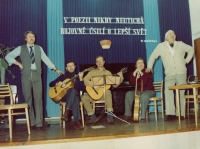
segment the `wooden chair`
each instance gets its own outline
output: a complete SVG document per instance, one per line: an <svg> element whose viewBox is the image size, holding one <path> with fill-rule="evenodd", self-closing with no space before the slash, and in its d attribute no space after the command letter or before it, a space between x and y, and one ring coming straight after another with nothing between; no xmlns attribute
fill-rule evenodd
<svg viewBox="0 0 200 149"><path fill-rule="evenodd" d="M65 112L66 102L60 102L60 125L63 124L63 128L65 128L65 121L62 121L62 116ZM81 112L82 124L83 128L84 126L84 116L83 107L83 103L84 102L80 101L80 108Z"/></svg>
<svg viewBox="0 0 200 149"><path fill-rule="evenodd" d="M162 118L164 118L164 114L163 101L163 82L155 82L153 83L154 87L154 91L156 92L160 92L160 97L152 97L148 100L150 101L154 101L154 104L149 103L151 104L148 105L153 106L154 106L155 112L155 118L157 122L157 105L158 107L157 101L161 101L161 104L158 105L161 105L162 109ZM148 118L148 109L147 111L147 120Z"/></svg>
<svg viewBox="0 0 200 149"><path fill-rule="evenodd" d="M105 101L100 101L96 100L95 102L95 99L92 103L93 110L95 113L95 108L98 107L105 108ZM106 113L106 108L105 111Z"/></svg>
<svg viewBox="0 0 200 149"><path fill-rule="evenodd" d="M10 100L10 104L6 105L0 105L0 110L8 111L8 113L6 114L0 114L0 116L8 116L9 124L9 130L10 138L12 138L12 131L13 115L18 115L25 114L26 116L27 124L28 134L32 134L30 132L30 126L28 110L28 104L24 103L25 104L12 104L14 103L13 101L13 97L10 87L10 85L8 84L4 85L0 85L0 99L9 100ZM19 109L23 109L26 111L24 112L20 112L16 111L16 112L14 111Z"/></svg>
<svg viewBox="0 0 200 149"><path fill-rule="evenodd" d="M189 118L190 110L190 103L193 103L194 105L194 99L193 95L190 95L189 92L190 91L188 88L187 93L184 97L185 97L185 101L187 113L187 117ZM200 95L197 95L197 100L198 98L197 102L200 103ZM195 105L194 108L196 107ZM198 109L193 109L196 110ZM192 100L191 101L191 99L192 99Z"/></svg>

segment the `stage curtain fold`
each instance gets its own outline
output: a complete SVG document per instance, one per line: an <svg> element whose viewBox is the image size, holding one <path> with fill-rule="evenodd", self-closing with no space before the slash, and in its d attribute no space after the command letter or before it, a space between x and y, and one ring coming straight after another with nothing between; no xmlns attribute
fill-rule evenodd
<svg viewBox="0 0 200 149"><path fill-rule="evenodd" d="M47 52L48 56L56 66L58 69L64 72L65 70L64 65L65 61L64 56L64 50L63 35L60 34L60 29L63 25L63 21L62 4L62 0L47 0L47 44L48 50ZM49 83L58 77L58 75L56 72L49 69L47 71L47 82L46 87L47 85L46 103L46 107L47 117L55 117L59 116L59 112L60 112L59 108L59 104L52 101L49 96L48 93L49 87Z"/></svg>

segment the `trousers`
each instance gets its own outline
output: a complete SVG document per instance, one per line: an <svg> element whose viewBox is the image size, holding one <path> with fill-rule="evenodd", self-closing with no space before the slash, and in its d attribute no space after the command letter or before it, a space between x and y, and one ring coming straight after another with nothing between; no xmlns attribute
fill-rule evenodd
<svg viewBox="0 0 200 149"><path fill-rule="evenodd" d="M72 88L70 88L65 95L61 100L62 102L66 102L66 109L72 109L72 114L74 118L74 121L77 121L81 119L80 114L79 106L80 100L79 94L76 89Z"/></svg>
<svg viewBox="0 0 200 149"><path fill-rule="evenodd" d="M140 96L140 100L141 108L140 106L141 114L141 118L145 118L146 116L146 112L149 102L149 98L150 98L155 96L155 92L151 90L146 90L145 92L144 90ZM135 91L133 90L129 91L128 91L125 96L125 114L123 115L127 116L131 116L133 112L132 113L133 102L135 98ZM140 94L140 91L137 91L137 94Z"/></svg>
<svg viewBox="0 0 200 149"><path fill-rule="evenodd" d="M94 114L94 112L90 103L94 101L88 94L83 94L85 95L81 96L81 99L87 112L87 113L89 116ZM112 102L112 98L111 91L109 90L105 90L105 99L104 98L104 96L102 96L99 100L105 100L106 109L108 110L106 111L113 111Z"/></svg>
<svg viewBox="0 0 200 149"><path fill-rule="evenodd" d="M166 115L178 115L178 111L175 107L174 96L174 92L173 90L169 90L168 87L169 86L174 86L175 84L177 85L182 84L186 84L186 74L175 74L177 75L170 76L166 76L165 79L165 101ZM185 90L180 90L180 102L181 116L184 116L185 118L185 100L184 98Z"/></svg>
<svg viewBox="0 0 200 149"><path fill-rule="evenodd" d="M31 74L30 76L24 75L21 76L22 88L23 93L25 100L25 101L29 106L29 110L30 120L31 126L36 125L36 127L40 127L43 126L43 109L42 92L42 84L41 75L37 74L38 73L34 70L31 70Z"/></svg>

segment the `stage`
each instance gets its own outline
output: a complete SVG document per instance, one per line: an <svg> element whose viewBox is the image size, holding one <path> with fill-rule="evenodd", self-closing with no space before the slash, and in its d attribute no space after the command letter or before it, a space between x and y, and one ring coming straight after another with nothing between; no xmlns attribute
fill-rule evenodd
<svg viewBox="0 0 200 149"><path fill-rule="evenodd" d="M44 130L31 130L31 135L28 135L26 125L23 121L17 121L17 124L14 125L13 138L11 141L9 138L9 133L8 129L0 129L0 146L8 148L16 148L29 147L35 147L35 144L39 146L36 148L44 148L44 144L50 148L61 148L61 144L65 143L65 147L69 142L71 145L67 148L72 148L73 144L76 145L80 143L93 142L113 140L120 140L126 143L126 139L132 139L132 143L134 139L140 139L145 140L145 136L148 141L152 140L156 139L160 146L163 144L158 140L165 136L165 137L170 135L169 140L171 137L171 144L174 140L176 144L179 141L180 137L176 136L177 135L184 136L194 143L196 140L191 138L190 135L194 136L194 134L199 137L200 131L200 124L197 126L195 126L194 114L191 114L189 119L182 120L180 125L178 124L178 120L168 121L163 121L160 113L157 122L156 122L154 117L154 113L149 114L149 121L143 123L133 122L130 124L125 123L115 118L115 125L108 125L106 120L106 116L102 117L94 126L101 127L99 128L92 128L86 125L84 130L75 130L73 127L73 122L66 123L66 128L64 129L60 125L58 119L46 119L47 123L51 124L49 128L45 128ZM145 144L146 141L142 141L140 147L144 146L149 147L149 144ZM105 143L110 146L115 145L110 142ZM86 146L82 146L82 148L87 148ZM185 143L189 144L183 141L182 145ZM197 121L200 121L199 116ZM124 143L125 147L128 144ZM183 138L180 139L182 143ZM96 148L100 147L98 144ZM138 144L132 144L134 146ZM117 147L111 147L116 149ZM109 146L105 148L110 148Z"/></svg>

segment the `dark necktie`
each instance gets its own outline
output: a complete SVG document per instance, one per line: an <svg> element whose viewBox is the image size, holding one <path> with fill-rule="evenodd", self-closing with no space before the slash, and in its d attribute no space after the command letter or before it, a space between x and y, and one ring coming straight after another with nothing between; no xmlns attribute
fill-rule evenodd
<svg viewBox="0 0 200 149"><path fill-rule="evenodd" d="M31 48L30 53L31 63L34 64L35 62L34 52L33 51L32 46L30 46L30 50Z"/></svg>
<svg viewBox="0 0 200 149"><path fill-rule="evenodd" d="M170 45L173 49L174 44L172 43L170 43Z"/></svg>

